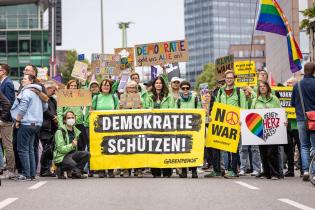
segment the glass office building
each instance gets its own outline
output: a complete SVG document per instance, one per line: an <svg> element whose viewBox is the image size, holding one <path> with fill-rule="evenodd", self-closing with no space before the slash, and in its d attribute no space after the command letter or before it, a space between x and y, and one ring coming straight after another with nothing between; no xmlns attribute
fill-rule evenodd
<svg viewBox="0 0 315 210"><path fill-rule="evenodd" d="M31 4L0 5L0 63L7 63L11 68L11 76L16 79L20 77L23 73L23 70L26 64L31 63L37 66L49 66L49 60L51 56L51 47L49 41L49 34L48 25L44 27L43 20L43 7L36 3L29 3Z"/></svg>
<svg viewBox="0 0 315 210"><path fill-rule="evenodd" d="M204 65L210 62L214 62L216 58L227 55L229 50L230 44L250 44L255 14L256 4L257 0L185 0L184 5L185 27L185 33L188 43L190 59L186 66L186 79L194 84L198 75L202 72Z"/></svg>

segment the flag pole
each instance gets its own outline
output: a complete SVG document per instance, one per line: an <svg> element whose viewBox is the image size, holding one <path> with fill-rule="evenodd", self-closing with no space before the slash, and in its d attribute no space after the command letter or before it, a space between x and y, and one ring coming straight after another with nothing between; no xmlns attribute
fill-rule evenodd
<svg viewBox="0 0 315 210"><path fill-rule="evenodd" d="M254 38L255 29L257 14L257 12L259 1L260 0L256 0L255 13L253 26L252 31L251 39L250 52L250 62L248 63L251 63L252 57L252 50ZM249 85L249 81L250 69L249 67L248 78L248 87Z"/></svg>

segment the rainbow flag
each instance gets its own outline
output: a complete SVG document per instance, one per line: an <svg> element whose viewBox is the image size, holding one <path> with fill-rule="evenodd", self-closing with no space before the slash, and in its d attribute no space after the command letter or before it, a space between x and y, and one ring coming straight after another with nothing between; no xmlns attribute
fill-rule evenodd
<svg viewBox="0 0 315 210"><path fill-rule="evenodd" d="M256 30L259 30L278 34L287 37L287 42L289 59L291 72L293 73L298 71L302 68L301 64L302 54L298 45L295 40L287 19L279 5L276 0L261 0L260 15L257 23Z"/></svg>

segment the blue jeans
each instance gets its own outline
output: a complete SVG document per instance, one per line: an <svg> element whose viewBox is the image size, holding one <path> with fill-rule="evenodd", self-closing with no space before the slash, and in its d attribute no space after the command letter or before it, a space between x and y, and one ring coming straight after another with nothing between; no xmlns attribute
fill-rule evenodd
<svg viewBox="0 0 315 210"><path fill-rule="evenodd" d="M34 142L40 128L40 126L23 125L20 125L20 127L17 132L17 151L21 162L22 168L22 173L26 178L35 177L36 175L36 166L35 161L34 146Z"/></svg>
<svg viewBox="0 0 315 210"><path fill-rule="evenodd" d="M2 144L0 142L0 169L3 169L4 167L4 160L2 148Z"/></svg>
<svg viewBox="0 0 315 210"><path fill-rule="evenodd" d="M301 146L301 154L302 164L302 168L304 172L308 172L309 168L310 160L310 155L311 147L314 148L315 148L315 132L310 132L306 130L306 128L305 121L297 121L299 135Z"/></svg>
<svg viewBox="0 0 315 210"><path fill-rule="evenodd" d="M252 160L253 170L259 172L261 172L261 159L258 145L253 145L251 146L247 145L243 145L241 146L240 157L241 163L240 170L242 170L246 172L247 166L251 164L247 163L249 162L249 149L251 150L252 154Z"/></svg>

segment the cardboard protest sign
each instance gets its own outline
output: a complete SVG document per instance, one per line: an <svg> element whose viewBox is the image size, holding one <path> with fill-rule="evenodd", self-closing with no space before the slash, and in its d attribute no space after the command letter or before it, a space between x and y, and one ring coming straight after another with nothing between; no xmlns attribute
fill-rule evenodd
<svg viewBox="0 0 315 210"><path fill-rule="evenodd" d="M287 130L284 122L286 122L285 110L282 108L275 108L271 109L259 109L241 110L241 120L242 124L241 128L242 138L242 145L262 145L283 144L287 144Z"/></svg>
<svg viewBox="0 0 315 210"><path fill-rule="evenodd" d="M100 75L105 79L109 78L112 75L116 75L117 77L120 73L119 66L120 60L120 56L118 55L110 54L106 54L92 53L91 58L93 64L92 68L96 67L93 69L96 75ZM99 61L99 68L98 66L98 62L94 62L96 61Z"/></svg>
<svg viewBox="0 0 315 210"><path fill-rule="evenodd" d="M120 108L123 109L140 109L141 107L141 101L140 94L138 93L125 93L120 96Z"/></svg>
<svg viewBox="0 0 315 210"><path fill-rule="evenodd" d="M120 58L120 62L118 66L120 72L121 71L126 69L130 69L133 73L135 69L134 62L135 61L134 48L132 47L130 48L115 48L115 55L118 55Z"/></svg>
<svg viewBox="0 0 315 210"><path fill-rule="evenodd" d="M211 112L211 121L209 125L207 138L206 143L206 147L214 148L225 151L236 153L238 146L240 138L240 108L233 106L228 105L215 102Z"/></svg>
<svg viewBox="0 0 315 210"><path fill-rule="evenodd" d="M209 109L211 97L209 93L209 97L210 96L209 98L207 95L209 92L208 85L208 83L203 83L199 85L199 88L201 99L202 108L206 111L206 122L210 121L209 120L209 111L210 111Z"/></svg>
<svg viewBox="0 0 315 210"><path fill-rule="evenodd" d="M126 86L130 76L129 77L129 72L125 71L122 73L122 74L118 88L118 91L125 89L125 85Z"/></svg>
<svg viewBox="0 0 315 210"><path fill-rule="evenodd" d="M74 65L74 68L73 68L71 76L82 81L86 81L87 77L88 77L88 73L87 68L88 70L88 64L78 61L76 61Z"/></svg>
<svg viewBox="0 0 315 210"><path fill-rule="evenodd" d="M233 70L234 68L234 55L226 55L228 56L221 57L216 59L215 61L216 75L216 79L219 80L223 80L225 78L224 75L225 71L228 70Z"/></svg>
<svg viewBox="0 0 315 210"><path fill-rule="evenodd" d="M62 107L81 106L91 106L92 104L92 98L91 93L89 90L77 89L61 89L57 91L57 103L58 107Z"/></svg>
<svg viewBox="0 0 315 210"><path fill-rule="evenodd" d="M256 86L257 84L256 70L255 63L254 61L235 61L234 64L234 70L236 77L235 82L235 86L240 87L252 86Z"/></svg>
<svg viewBox="0 0 315 210"><path fill-rule="evenodd" d="M48 80L48 68L46 67L42 68L38 67L40 68L37 68L38 72L37 74L37 78L41 80L41 81L45 81Z"/></svg>
<svg viewBox="0 0 315 210"><path fill-rule="evenodd" d="M138 110L92 111L90 117L90 151L91 157L90 161L92 170L132 168L175 168L201 166L203 163L204 147L205 117L204 110L200 109L187 110L153 109L147 110L142 109Z"/></svg>
<svg viewBox="0 0 315 210"><path fill-rule="evenodd" d="M181 62L185 62L189 60L187 40L179 40L175 41L163 42L158 43L154 43L138 45L135 46L136 54L136 66L151 66L170 63Z"/></svg>
<svg viewBox="0 0 315 210"><path fill-rule="evenodd" d="M275 91L280 101L282 108L285 108L286 113L288 118L291 119L296 119L296 112L295 107L292 107L291 104L291 99L293 88L294 87L277 87L273 86L272 89L273 90Z"/></svg>

